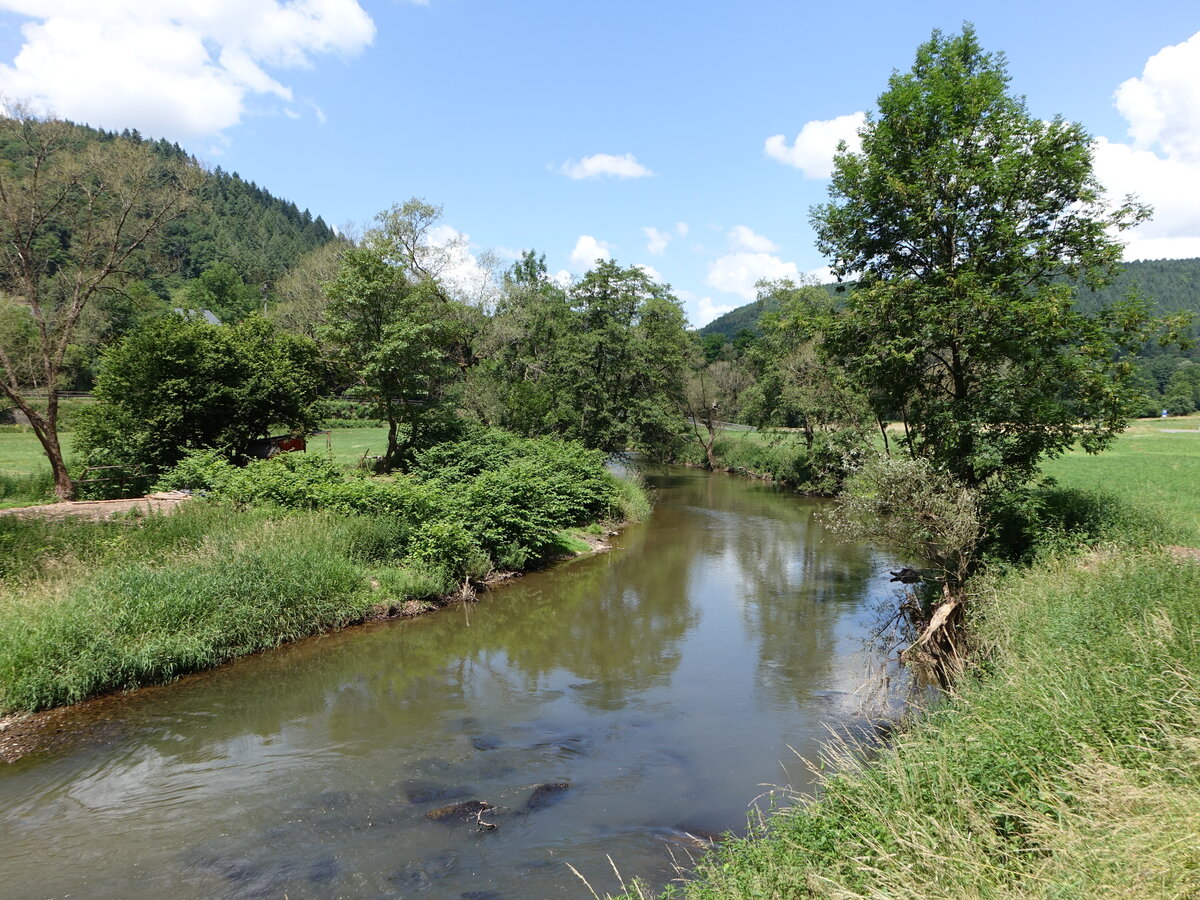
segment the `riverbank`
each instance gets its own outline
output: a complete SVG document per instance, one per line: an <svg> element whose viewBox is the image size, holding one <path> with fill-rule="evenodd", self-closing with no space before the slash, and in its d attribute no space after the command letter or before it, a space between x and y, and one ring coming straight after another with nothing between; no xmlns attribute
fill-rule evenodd
<svg viewBox="0 0 1200 900"><path fill-rule="evenodd" d="M650 503L638 483L618 480L604 469L602 456L571 445L486 434L438 449L410 475L388 479L354 477L318 457L283 457L236 470L213 458L194 459L179 478L204 479L212 501L192 501L173 514L100 521L48 521L8 515L0 523L0 713L36 712L108 693L158 683L290 641L379 617L410 615L471 592L499 574L523 571L593 548L597 538L620 523L646 516Z"/></svg>
<svg viewBox="0 0 1200 900"><path fill-rule="evenodd" d="M866 757L848 747L832 748L821 765L826 776L820 798L781 809L750 837L729 841L702 860L690 880L663 895L688 900L815 897L1088 897L1169 898L1200 896L1200 712L1200 569L1193 549L1200 544L1200 435L1169 435L1143 424L1121 439L1109 456L1069 456L1046 466L1062 485L1077 491L1076 501L1104 511L1103 525L1083 547L1058 537L1029 567L996 572L974 583L969 622L973 645L971 670L944 701L915 717L883 753ZM1102 494L1083 492L1101 483L1110 490Z"/></svg>

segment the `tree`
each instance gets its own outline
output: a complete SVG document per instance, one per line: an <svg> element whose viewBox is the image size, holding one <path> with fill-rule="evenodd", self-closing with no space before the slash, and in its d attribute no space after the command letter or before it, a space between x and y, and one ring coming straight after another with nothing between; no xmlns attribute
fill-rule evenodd
<svg viewBox="0 0 1200 900"><path fill-rule="evenodd" d="M751 397L750 409L761 424L798 428L808 450L812 450L819 433L850 429L866 434L864 423L870 421L865 399L846 376L841 367L830 361L822 351L822 340L837 314L830 293L814 284L783 279L759 284L760 302L765 310L760 322L763 333L751 353L759 370L758 384Z"/></svg>
<svg viewBox="0 0 1200 900"><path fill-rule="evenodd" d="M679 420L688 340L684 316L679 301L638 267L623 268L610 260L602 262L568 290L570 326L562 336L556 355L556 405L550 416L556 431L591 447L615 453L632 447L656 452L669 451L681 437L682 424Z"/></svg>
<svg viewBox="0 0 1200 900"><path fill-rule="evenodd" d="M856 273L861 280L827 333L823 346L869 397L878 417L902 420L908 452L935 462L970 487L1028 479L1044 456L1058 454L1079 440L1087 451L1099 451L1121 430L1136 401L1131 365L1118 354L1142 343L1152 323L1136 303L1108 308L1089 318L1074 309L1069 278L1095 289L1114 278L1123 247L1113 234L1146 219L1148 210L1129 199L1111 208L1092 170L1092 141L1082 127L1058 117L1048 123L1029 113L1023 100L1008 94L1009 79L1003 55L983 52L970 25L950 37L936 31L918 50L912 71L893 74L875 115L861 128L862 152L839 148L828 203L811 210L819 245L839 277Z"/></svg>
<svg viewBox="0 0 1200 900"><path fill-rule="evenodd" d="M64 460L58 432L59 393L75 332L86 307L102 294L116 290L131 277L167 224L183 214L203 175L193 161L159 155L141 143L122 138L81 143L75 126L58 120L37 118L22 108L9 107L0 118L0 289L26 310L33 325L32 342L27 328L10 326L0 331L0 391L26 415L51 464L57 497L65 499L73 494L73 483ZM33 390L46 392L45 406L35 403ZM17 336L16 345L5 338L8 334Z"/></svg>
<svg viewBox="0 0 1200 900"><path fill-rule="evenodd" d="M546 434L553 430L550 418L559 388L557 373L564 336L572 329L572 313L565 289L548 276L544 257L529 249L505 274L493 313L487 317L473 343L481 362L468 371L464 401L466 408L482 421L527 436Z"/></svg>
<svg viewBox="0 0 1200 900"><path fill-rule="evenodd" d="M456 369L448 354L457 334L454 315L446 315L446 301L430 279L414 273L394 257L388 232L379 230L369 233L363 245L345 251L336 278L326 287L330 300L323 334L362 398L369 401L378 415L389 423L384 465L388 470L401 464L408 452L428 442L430 435L443 429L452 409L448 392L455 379Z"/></svg>
<svg viewBox="0 0 1200 900"><path fill-rule="evenodd" d="M245 284L242 278L232 266L224 262L216 262L208 267L195 279L189 282L172 298L178 306L191 314L208 309L223 323L237 322L262 310L264 298L260 287Z"/></svg>
<svg viewBox="0 0 1200 900"><path fill-rule="evenodd" d="M275 304L269 313L269 318L285 330L317 340L329 301L324 286L336 278L343 254L351 244L341 240L334 240L306 254L276 282L274 290Z"/></svg>
<svg viewBox="0 0 1200 900"><path fill-rule="evenodd" d="M715 445L717 438L724 432L726 421L738 421L739 398L753 383L753 375L740 361L719 359L706 362L705 354L710 345L707 340L693 347L689 359L689 368L683 396L684 411L689 421L691 434L705 454L704 468L712 470L716 465Z"/></svg>
<svg viewBox="0 0 1200 900"><path fill-rule="evenodd" d="M90 465L136 465L153 477L178 462L188 449L213 448L235 460L244 460L250 443L276 429L302 433L317 425L316 404L324 370L317 347L310 339L280 332L268 321L254 317L230 327L166 315L139 328L105 354L95 390L96 403L83 414L74 445Z"/></svg>

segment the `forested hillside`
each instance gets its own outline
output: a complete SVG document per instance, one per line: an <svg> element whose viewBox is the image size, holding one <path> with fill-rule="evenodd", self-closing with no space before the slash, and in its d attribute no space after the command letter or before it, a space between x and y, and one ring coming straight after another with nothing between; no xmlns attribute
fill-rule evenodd
<svg viewBox="0 0 1200 900"><path fill-rule="evenodd" d="M219 167L205 174L197 202L166 229L163 249L169 265L153 265L146 274L158 278L194 279L217 262L229 263L246 284L272 283L306 253L332 241L337 235L323 220L289 201L272 195L269 191ZM109 132L71 123L72 143L77 151L95 143L111 143L119 137L147 147L161 158L185 161L192 157L175 142L145 139L135 130ZM0 159L14 166L22 165L23 149L12 134L0 135Z"/></svg>
<svg viewBox="0 0 1200 900"><path fill-rule="evenodd" d="M15 382L36 388L52 382L65 389L90 390L102 351L144 322L175 310L200 315L211 312L224 322L238 322L281 296L275 284L308 255L339 240L324 220L232 172L204 169L178 143L147 139L134 130L111 132L59 120L38 120L17 109L0 122L0 180L7 192L0 196L9 230L4 246L10 253L0 290L0 349L6 349ZM66 280L87 287L84 295L64 300L56 286L66 273L86 271L89 278ZM176 192L156 225L148 217L151 197ZM34 324L40 314L51 328L41 337ZM33 267L27 273L18 260L33 259Z"/></svg>
<svg viewBox="0 0 1200 900"><path fill-rule="evenodd" d="M1099 291L1090 291L1083 287L1077 294L1077 306L1083 312L1092 313L1107 305L1124 299L1133 291L1150 302L1152 313L1159 314L1186 311L1195 314L1194 328L1200 328L1200 258L1193 259L1137 261L1124 264L1122 273L1114 283ZM758 334L762 315L777 309L778 305L772 295L734 309L700 329L700 335L721 334L731 339L745 328ZM824 285L825 289L834 292L836 285Z"/></svg>

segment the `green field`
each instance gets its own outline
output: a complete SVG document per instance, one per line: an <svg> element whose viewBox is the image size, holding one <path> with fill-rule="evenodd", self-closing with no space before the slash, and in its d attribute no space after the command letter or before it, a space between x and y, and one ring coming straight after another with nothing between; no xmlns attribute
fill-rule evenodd
<svg viewBox="0 0 1200 900"><path fill-rule="evenodd" d="M1109 494L1142 509L1154 509L1165 521L1169 540L1182 545L1200 547L1200 415L1159 420L1139 420L1104 453L1094 456L1077 451L1046 463L1042 471L1063 486ZM1168 429L1186 431L1182 433L1169 433Z"/></svg>

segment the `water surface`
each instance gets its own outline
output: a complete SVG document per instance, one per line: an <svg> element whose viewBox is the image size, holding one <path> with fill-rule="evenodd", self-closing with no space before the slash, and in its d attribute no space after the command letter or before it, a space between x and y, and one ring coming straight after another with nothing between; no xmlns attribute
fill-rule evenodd
<svg viewBox="0 0 1200 900"><path fill-rule="evenodd" d="M601 893L620 889L608 857L624 876L663 886L687 860L696 836L743 830L753 802L777 786L803 790L811 778L801 757L813 758L830 729L865 727L863 685L875 656L864 644L879 605L891 597L886 558L867 547L839 543L814 518L821 504L785 495L757 482L689 471L652 478L660 494L653 519L616 538L613 551L524 577L469 606L318 638L85 710L75 722L85 737L0 769L0 884L5 897L308 897L563 898L592 896L568 864ZM482 831L475 818L430 820L429 812L476 799L498 808L481 816L496 828Z"/></svg>

